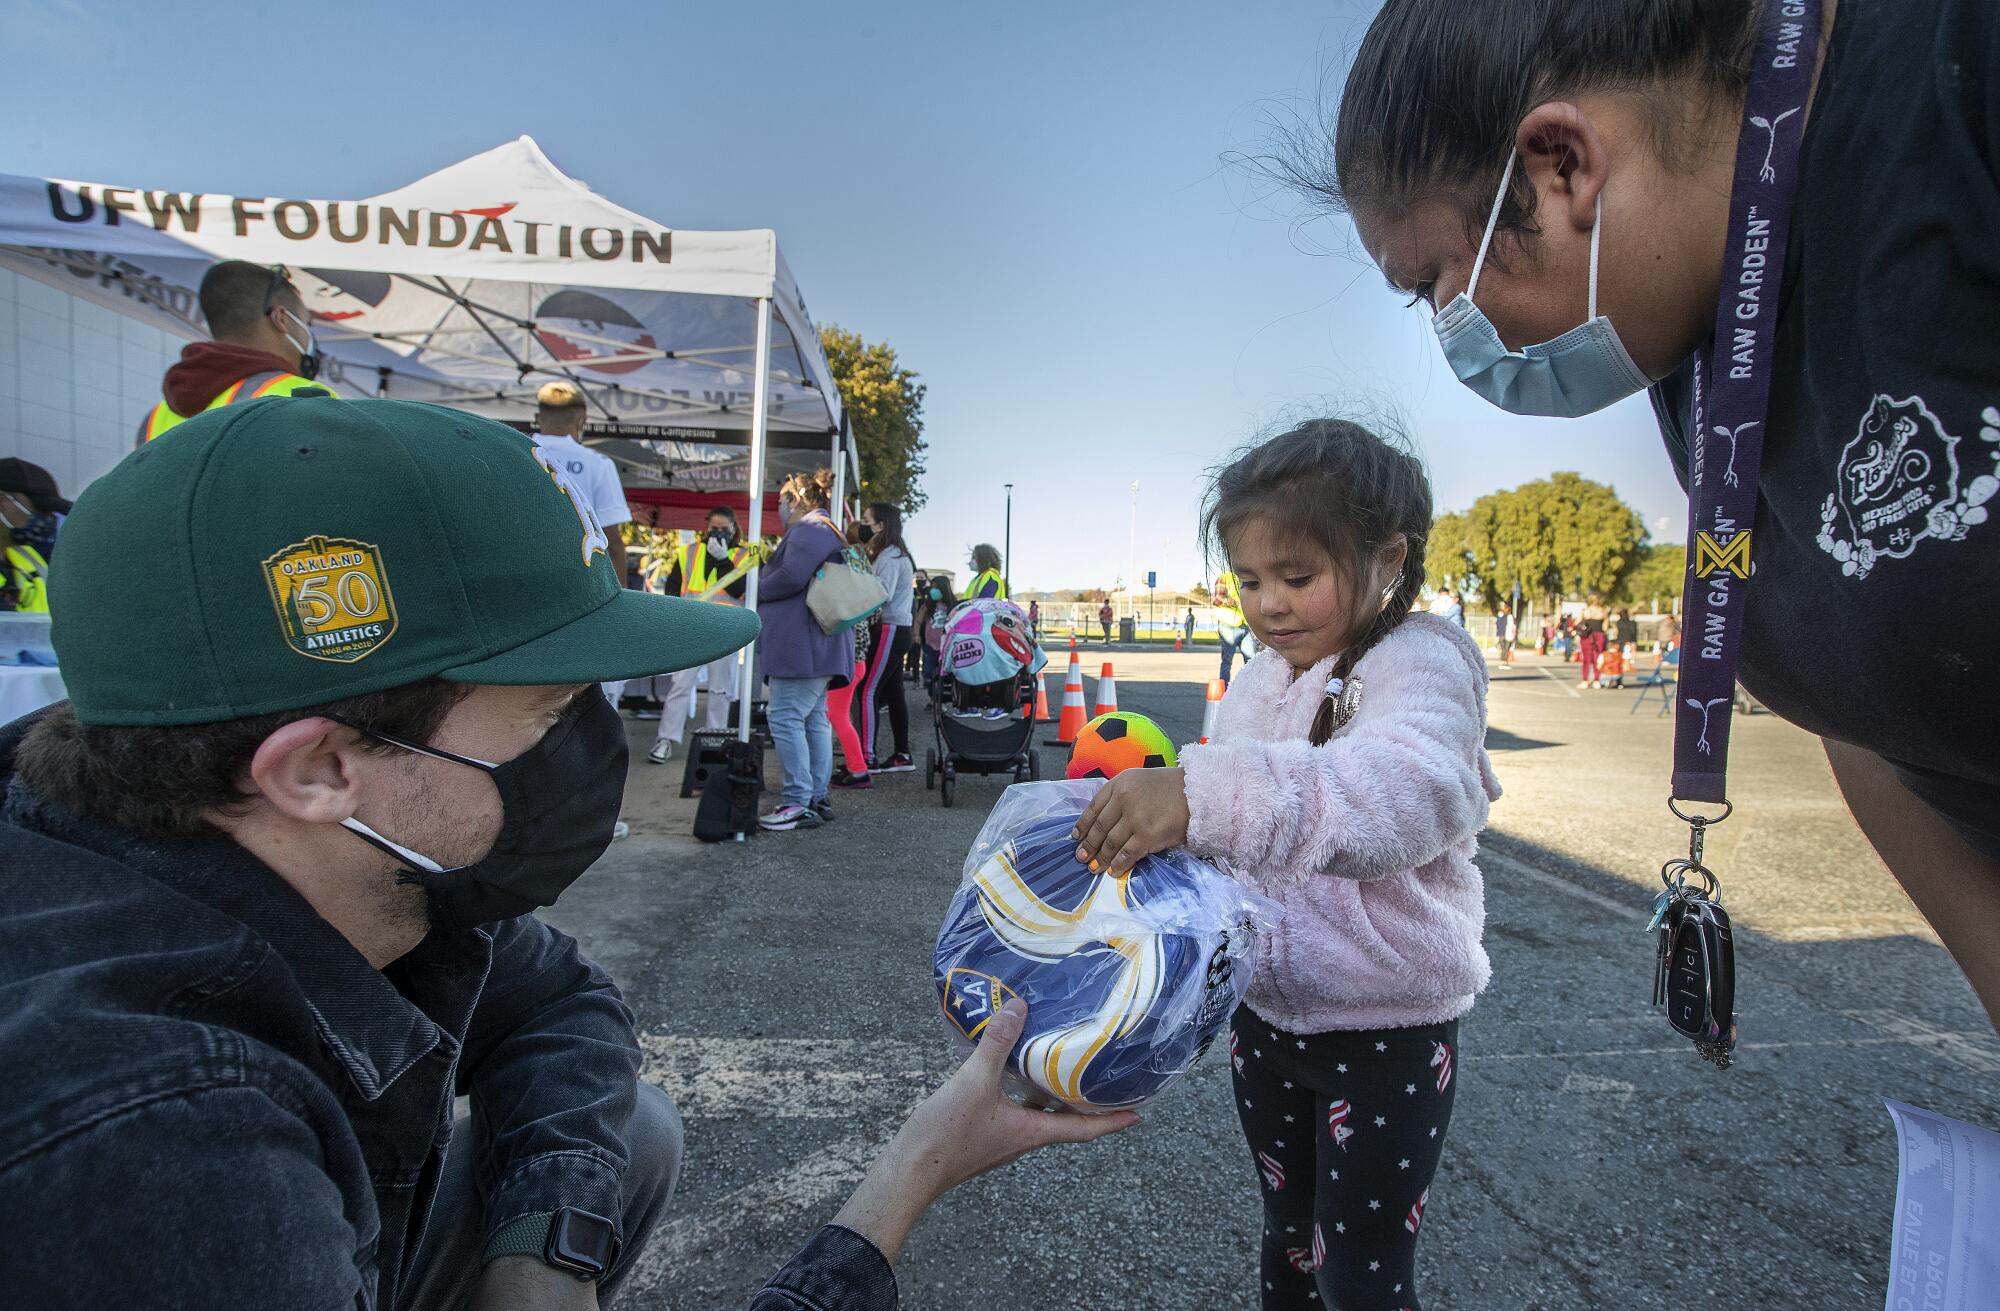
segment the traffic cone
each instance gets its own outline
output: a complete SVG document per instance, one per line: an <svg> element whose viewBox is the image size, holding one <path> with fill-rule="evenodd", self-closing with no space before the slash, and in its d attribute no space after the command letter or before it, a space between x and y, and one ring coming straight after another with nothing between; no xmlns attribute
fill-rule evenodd
<svg viewBox="0 0 2000 1311"><path fill-rule="evenodd" d="M1082 676L1079 664L1073 658L1065 683L1057 736L1049 745L1068 747L1073 745L1087 723Z"/></svg>
<svg viewBox="0 0 2000 1311"><path fill-rule="evenodd" d="M1112 663L1107 661L1103 666L1097 689L1097 702L1093 716L1101 716L1118 710L1115 676Z"/></svg>
<svg viewBox="0 0 2000 1311"><path fill-rule="evenodd" d="M1034 707L1034 723L1046 723L1053 722L1053 717L1050 712L1045 687L1041 679L1037 677Z"/></svg>
<svg viewBox="0 0 2000 1311"><path fill-rule="evenodd" d="M1182 637L1177 633L1174 639L1174 649L1177 654L1183 650L1182 642Z"/></svg>
<svg viewBox="0 0 2000 1311"><path fill-rule="evenodd" d="M1203 722L1198 744L1208 744L1216 728L1219 717L1219 710L1227 689L1227 684L1219 678L1208 681Z"/></svg>

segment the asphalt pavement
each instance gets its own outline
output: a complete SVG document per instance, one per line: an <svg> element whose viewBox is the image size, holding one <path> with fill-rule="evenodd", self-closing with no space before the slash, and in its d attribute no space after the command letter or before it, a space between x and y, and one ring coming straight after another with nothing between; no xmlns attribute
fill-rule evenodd
<svg viewBox="0 0 2000 1311"><path fill-rule="evenodd" d="M1505 790L1482 846L1494 980L1462 1027L1456 1120L1424 1221L1420 1289L1427 1308L1879 1308L1884 1298L1896 1156L1882 1095L2000 1127L2000 1047L1967 986L1847 817L1815 740L1766 714L1738 721L1731 759L1736 816L1713 830L1708 848L1738 930L1740 1055L1728 1072L1701 1063L1649 1004L1653 960L1644 922L1662 860L1685 849L1686 831L1664 809L1670 722L1634 693L1578 689L1569 667L1528 659L1493 676L1489 747ZM689 837L692 805L673 796L681 768L644 762L654 725L636 721L626 817L634 830L549 913L617 976L641 1023L648 1077L674 1095L687 1121L687 1165L674 1206L619 1302L626 1309L737 1307L845 1197L874 1151L952 1064L930 977L931 946L967 849L1003 781L963 778L952 810L912 774L837 798L839 820L828 828L708 847ZM1232 1108L1226 1066L1214 1059L1146 1108L1143 1126L1090 1147L1050 1150L954 1192L919 1227L897 1268L905 1306L920 1308L1254 1308L1258 1187ZM1152 715L1180 741L1195 737L1214 654L1116 653L1120 706ZM910 699L918 761L931 734L920 696Z"/></svg>

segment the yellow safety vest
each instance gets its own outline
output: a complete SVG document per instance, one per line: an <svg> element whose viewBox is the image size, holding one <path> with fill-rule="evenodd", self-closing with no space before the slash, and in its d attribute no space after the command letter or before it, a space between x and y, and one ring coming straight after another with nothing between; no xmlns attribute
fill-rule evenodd
<svg viewBox="0 0 2000 1311"><path fill-rule="evenodd" d="M1007 599L1007 589L1001 574L997 571L988 569L975 576L966 594L966 599L975 599L987 594L983 591L990 582L994 590L990 594L991 599Z"/></svg>
<svg viewBox="0 0 2000 1311"><path fill-rule="evenodd" d="M732 549L725 561L715 561L708 554L705 540L683 547L679 564L682 577L682 597L698 597L713 588L722 577L739 566L745 558L742 548ZM725 591L719 592L711 599L715 604L739 605L738 601Z"/></svg>
<svg viewBox="0 0 2000 1311"><path fill-rule="evenodd" d="M240 401L271 395L289 395L301 388L314 387L332 391L326 383L307 379L292 373L260 372L239 380L221 392L204 409L211 410ZM192 416L184 416L172 410L163 399L149 413L140 430L140 444L155 439Z"/></svg>
<svg viewBox="0 0 2000 1311"><path fill-rule="evenodd" d="M1223 617L1232 627L1244 627L1245 622L1240 601L1240 594L1237 576L1232 572L1225 572L1217 577L1216 586L1224 591L1225 601L1217 604L1217 609L1221 611Z"/></svg>
<svg viewBox="0 0 2000 1311"><path fill-rule="evenodd" d="M19 611L48 612L49 608L46 585L47 561L35 548L24 543L14 543L5 550L6 565L13 577L17 595L15 610Z"/></svg>

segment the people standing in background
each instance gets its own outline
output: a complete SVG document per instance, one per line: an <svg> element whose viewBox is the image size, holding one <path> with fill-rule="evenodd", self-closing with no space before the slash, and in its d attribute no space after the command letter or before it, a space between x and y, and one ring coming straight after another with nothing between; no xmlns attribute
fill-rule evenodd
<svg viewBox="0 0 2000 1311"><path fill-rule="evenodd" d="M917 622L922 638L923 682L933 707L936 703L939 677L941 672L943 644L950 613L957 603L948 575L933 575Z"/></svg>
<svg viewBox="0 0 2000 1311"><path fill-rule="evenodd" d="M911 589L914 567L903 539L901 510L892 503L877 501L865 508L861 534L872 560L873 571L890 599L871 621L871 651L859 706L861 743L865 759L880 773L905 773L915 771L909 748L909 716L902 669L909 649L913 611ZM889 714L894 750L885 759L877 756L878 710L885 706Z"/></svg>
<svg viewBox="0 0 2000 1311"><path fill-rule="evenodd" d="M1429 608L1430 613L1456 623L1464 627L1463 603L1458 593L1450 588L1438 591Z"/></svg>
<svg viewBox="0 0 2000 1311"><path fill-rule="evenodd" d="M1225 686L1229 684L1235 659L1240 653L1247 663L1254 653L1241 602L1237 576L1232 572L1224 572L1217 577L1212 589L1212 601L1219 612L1218 633L1220 648L1220 677Z"/></svg>
<svg viewBox="0 0 2000 1311"><path fill-rule="evenodd" d="M923 612L929 588L928 576L920 572L915 577L911 590L912 602L912 639L905 667L906 678L921 682L923 673L922 664L923 643L920 639L922 628Z"/></svg>
<svg viewBox="0 0 2000 1311"><path fill-rule="evenodd" d="M1631 659L1636 652L1636 644L1639 634L1638 625L1631 615L1629 609L1621 608L1617 611L1611 640L1622 648L1629 668Z"/></svg>
<svg viewBox="0 0 2000 1311"><path fill-rule="evenodd" d="M1183 620L1184 638L1188 644L1193 644L1196 628L1196 618L1192 606L1188 606Z"/></svg>
<svg viewBox="0 0 2000 1311"><path fill-rule="evenodd" d="M316 380L321 360L304 302L283 266L270 267L239 260L224 260L210 267L201 278L197 299L213 340L190 343L163 377L162 398L139 424L135 446L154 440L199 412L270 395L288 395L307 386L331 390Z"/></svg>
<svg viewBox="0 0 2000 1311"><path fill-rule="evenodd" d="M584 497L609 541L606 550L618 579L627 581L627 553L620 527L632 519L616 463L608 456L584 446L580 441L588 414L583 391L574 383L558 379L542 386L537 395L534 442L552 472L561 471Z"/></svg>
<svg viewBox="0 0 2000 1311"><path fill-rule="evenodd" d="M1029 626L1032 630L1039 634L1041 623L1041 616L1039 600L1032 600L1028 609Z"/></svg>
<svg viewBox="0 0 2000 1311"><path fill-rule="evenodd" d="M1495 631L1499 662L1503 665L1514 664L1515 622L1510 603L1502 600L1495 615Z"/></svg>
<svg viewBox="0 0 2000 1311"><path fill-rule="evenodd" d="M965 593L965 599L1007 599L1007 588L1002 573L1003 562L999 551L990 544L979 544L972 548L969 559L974 576Z"/></svg>
<svg viewBox="0 0 2000 1311"><path fill-rule="evenodd" d="M0 540L4 553L4 566L0 566L0 610L46 612L48 608L46 578L61 523L72 504L60 496L54 477L40 466L15 458L0 460Z"/></svg>
<svg viewBox="0 0 2000 1311"><path fill-rule="evenodd" d="M850 678L854 662L855 639L851 631L828 635L819 625L807 606L807 590L821 567L842 557L847 546L829 516L832 471L822 468L811 474L793 474L781 486L777 508L784 535L760 573L758 612L763 624L758 660L770 683L768 722L784 774L780 806L760 818L760 827L774 832L817 827L832 817L827 791L831 786L833 733L828 716L827 695L830 680Z"/></svg>
<svg viewBox="0 0 2000 1311"><path fill-rule="evenodd" d="M1100 606L1098 613L1098 619L1102 630L1103 640L1107 646L1110 642L1111 623L1114 617L1114 611L1107 598Z"/></svg>
<svg viewBox="0 0 2000 1311"><path fill-rule="evenodd" d="M844 762L832 775L831 787L843 789L864 789L872 787L870 758L863 744L856 716L856 695L863 683L872 648L873 625L864 623L852 629L856 639L854 664L849 678L831 680L827 696L828 716ZM850 550L865 551L869 527L857 517L846 525L842 535Z"/></svg>
<svg viewBox="0 0 2000 1311"><path fill-rule="evenodd" d="M1580 687L1602 687L1602 681L1598 666L1607 644L1606 625L1607 613L1600 594L1593 592L1588 594L1582 614L1579 643L1580 667Z"/></svg>
<svg viewBox="0 0 2000 1311"><path fill-rule="evenodd" d="M659 585L660 592L727 605L742 605L747 591L748 575L717 588L718 583L745 562L737 519L731 509L718 506L709 511L701 539L679 547ZM647 758L652 764L666 763L682 739L703 667L707 672L707 732L722 732L728 725L730 704L737 699L738 658L733 652L705 665L673 673L663 702L655 742Z"/></svg>

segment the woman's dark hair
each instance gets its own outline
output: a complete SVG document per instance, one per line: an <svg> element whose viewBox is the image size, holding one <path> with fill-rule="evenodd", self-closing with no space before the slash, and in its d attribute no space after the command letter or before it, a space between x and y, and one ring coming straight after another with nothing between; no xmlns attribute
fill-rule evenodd
<svg viewBox="0 0 2000 1311"><path fill-rule="evenodd" d="M1635 92L1651 97L1654 144L1670 167L1692 167L1690 131L1723 105L1735 106L1747 86L1764 0L1388 0L1371 24L1351 64L1335 114L1288 127L1275 158L1263 161L1280 180L1343 210L1363 206L1400 213L1427 201L1454 204L1474 239L1482 230L1520 121L1537 104L1599 91ZM1517 168L1498 222L1501 230L1533 232L1534 189Z"/></svg>
<svg viewBox="0 0 2000 1311"><path fill-rule="evenodd" d="M970 553L970 561L975 570L983 572L988 570L997 571L1002 568L1002 559L999 550L992 545L983 543L974 546Z"/></svg>
<svg viewBox="0 0 2000 1311"><path fill-rule="evenodd" d="M77 720L70 703L61 703L44 713L23 738L16 755L18 772L34 793L77 814L149 840L187 839L214 833L203 813L244 814L248 804L240 783L262 741L286 724L313 717L335 718L420 744L429 741L454 706L473 689L467 684L430 680L312 707L208 724L148 726L87 725ZM358 740L363 750L385 754L400 750L365 736Z"/></svg>
<svg viewBox="0 0 2000 1311"><path fill-rule="evenodd" d="M780 495L789 495L809 509L825 509L830 505L833 477L830 469L820 468L810 474L796 473L791 475L781 484Z"/></svg>
<svg viewBox="0 0 2000 1311"><path fill-rule="evenodd" d="M873 536L868 544L871 556L880 556L884 550L893 547L900 551L907 559L910 553L903 537L902 514L898 506L885 501L869 503L867 510L874 515L881 528Z"/></svg>
<svg viewBox="0 0 2000 1311"><path fill-rule="evenodd" d="M1315 419L1248 450L1217 472L1203 508L1201 532L1211 560L1227 559L1229 537L1250 520L1262 518L1325 553L1350 589L1361 584L1376 551L1402 533L1408 549L1383 605L1340 655L1332 674L1345 680L1368 651L1407 617L1424 584L1426 543L1432 516L1431 487L1422 465L1412 453L1349 420ZM1311 742L1322 745L1333 733L1335 703L1326 700L1313 726Z"/></svg>

